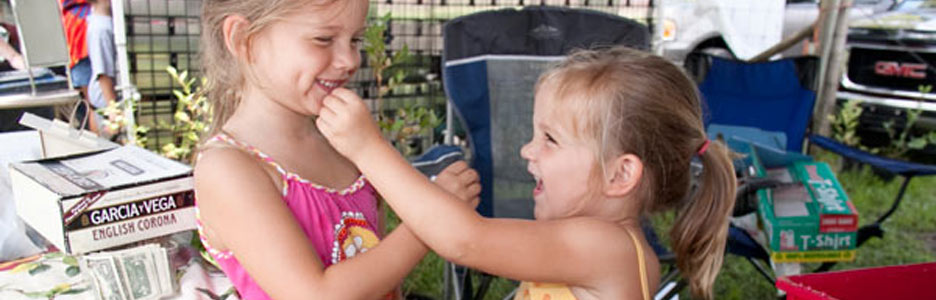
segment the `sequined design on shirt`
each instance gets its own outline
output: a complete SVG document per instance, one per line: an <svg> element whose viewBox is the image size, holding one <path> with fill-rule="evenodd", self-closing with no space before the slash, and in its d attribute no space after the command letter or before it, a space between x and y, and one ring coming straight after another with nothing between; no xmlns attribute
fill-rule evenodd
<svg viewBox="0 0 936 300"><path fill-rule="evenodd" d="M379 239L375 233L369 229L368 223L363 214L359 212L342 212L341 221L335 225L335 239L332 251L332 262L333 264L366 252L370 249L374 247L379 243Z"/></svg>

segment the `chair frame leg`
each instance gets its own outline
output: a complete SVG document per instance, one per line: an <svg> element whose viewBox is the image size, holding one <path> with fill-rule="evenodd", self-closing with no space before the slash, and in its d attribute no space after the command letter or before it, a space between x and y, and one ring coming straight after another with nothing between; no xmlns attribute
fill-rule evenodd
<svg viewBox="0 0 936 300"><path fill-rule="evenodd" d="M471 276L471 270L465 267L459 267L461 272L460 277L461 275L461 288L460 292L456 292L461 295L460 299L464 299L468 300L473 299L472 291L473 289L473 284Z"/></svg>
<svg viewBox="0 0 936 300"><path fill-rule="evenodd" d="M457 300L462 300L483 299L489 289L494 277L489 274L474 270L446 261L444 264L443 281L443 291L442 299L448 300L452 299ZM481 277L476 291L473 284L472 274L476 274Z"/></svg>
<svg viewBox="0 0 936 300"><path fill-rule="evenodd" d="M883 214L875 223L880 224L890 217L896 210L900 204L903 197L907 188L909 183L914 176L912 175L906 175L903 181L896 197L888 211Z"/></svg>
<svg viewBox="0 0 936 300"><path fill-rule="evenodd" d="M681 290L685 288L687 286L687 282L684 280L678 280L680 281L676 282L676 286L672 289L665 295L660 299L667 300L672 299L679 294Z"/></svg>
<svg viewBox="0 0 936 300"><path fill-rule="evenodd" d="M450 262L446 261L443 264L443 291L442 299L447 300L452 299L453 294L454 287L453 289L454 282L453 273L454 273L452 269L454 265Z"/></svg>
<svg viewBox="0 0 936 300"><path fill-rule="evenodd" d="M502 299L505 300L509 300L515 298L515 296L518 291L519 290L515 288Z"/></svg>
<svg viewBox="0 0 936 300"><path fill-rule="evenodd" d="M660 278L661 287L666 283L673 281L678 275L679 274L679 270L674 267L672 267L672 269L663 276Z"/></svg>
<svg viewBox="0 0 936 300"><path fill-rule="evenodd" d="M749 257L745 257L755 268L763 277L771 283L771 285L776 285L776 280L767 269L766 267L757 260L753 258Z"/></svg>
<svg viewBox="0 0 936 300"><path fill-rule="evenodd" d="M470 292L466 292L466 278L468 277L467 270L446 260L445 265L443 292L443 299L448 300L452 299L456 300L471 299Z"/></svg>
<svg viewBox="0 0 936 300"><path fill-rule="evenodd" d="M484 272L476 271L481 277L477 291L474 292L474 296L472 299L478 300L482 300L486 294L493 280L493 276Z"/></svg>

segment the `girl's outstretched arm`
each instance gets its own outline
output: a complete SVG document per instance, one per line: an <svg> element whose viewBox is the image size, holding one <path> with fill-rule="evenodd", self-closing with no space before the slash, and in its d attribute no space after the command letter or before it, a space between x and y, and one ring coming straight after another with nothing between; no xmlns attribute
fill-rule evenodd
<svg viewBox="0 0 936 300"><path fill-rule="evenodd" d="M281 193L274 185L272 175L259 164L256 159L241 151L228 148L215 148L204 153L195 168L196 191L202 221L217 243L230 250L255 281L274 299L377 299L392 291L427 252L425 247L404 225L393 231L373 249L323 270L322 262L288 209L282 202Z"/></svg>
<svg viewBox="0 0 936 300"><path fill-rule="evenodd" d="M636 266L634 246L624 229L612 223L590 218L577 218L554 221L533 221L509 219L485 219L457 201L449 194L435 186L413 168L387 143L382 139L365 104L350 91L337 90L324 100L324 106L317 121L319 128L337 150L354 162L406 224L431 248L443 257L456 263L480 269L490 273L515 279L546 282L558 282L594 288L604 285L620 284L620 282L609 282L607 274L619 274L622 269Z"/></svg>

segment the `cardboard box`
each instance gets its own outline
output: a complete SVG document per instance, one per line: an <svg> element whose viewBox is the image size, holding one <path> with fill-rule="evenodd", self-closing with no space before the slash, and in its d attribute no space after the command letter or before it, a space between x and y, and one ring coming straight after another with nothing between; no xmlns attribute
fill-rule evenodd
<svg viewBox="0 0 936 300"><path fill-rule="evenodd" d="M56 119L50 120L43 118L27 112L22 115L19 122L20 124L37 130L40 138L40 147L43 158L61 157L70 155L110 149L119 147L120 145L105 139L99 137L95 134L86 130L81 130L73 128L69 124Z"/></svg>
<svg viewBox="0 0 936 300"><path fill-rule="evenodd" d="M826 163L798 163L793 165L794 169L801 181L808 185L813 200L816 200L820 209L820 232L855 232L858 228L858 213L853 204L848 198L834 174Z"/></svg>
<svg viewBox="0 0 936 300"><path fill-rule="evenodd" d="M135 146L123 146L114 149L56 158L11 164L10 173L17 212L22 219L58 248L70 254L77 254L113 247L195 228L193 180L190 167Z"/></svg>
<svg viewBox="0 0 936 300"><path fill-rule="evenodd" d="M784 168L765 170L765 176L790 184L777 188L758 191L759 211L770 249L775 252L831 251L854 250L857 242L856 234L858 219L857 211L848 199L834 175L826 163L801 161ZM849 257L840 255L836 257ZM816 259L814 254L811 259Z"/></svg>

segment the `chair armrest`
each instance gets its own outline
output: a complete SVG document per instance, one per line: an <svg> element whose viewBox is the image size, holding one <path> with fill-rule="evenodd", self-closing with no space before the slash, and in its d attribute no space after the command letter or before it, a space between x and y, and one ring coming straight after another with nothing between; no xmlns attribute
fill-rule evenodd
<svg viewBox="0 0 936 300"><path fill-rule="evenodd" d="M932 175L936 174L936 165L930 165L905 161L883 157L846 145L827 137L816 135L810 135L809 140L814 144L818 146L842 156L876 167L901 176Z"/></svg>
<svg viewBox="0 0 936 300"><path fill-rule="evenodd" d="M435 176L451 164L459 160L464 160L464 155L460 147L449 145L438 145L432 147L422 155L411 160L411 165L425 175L431 178Z"/></svg>

